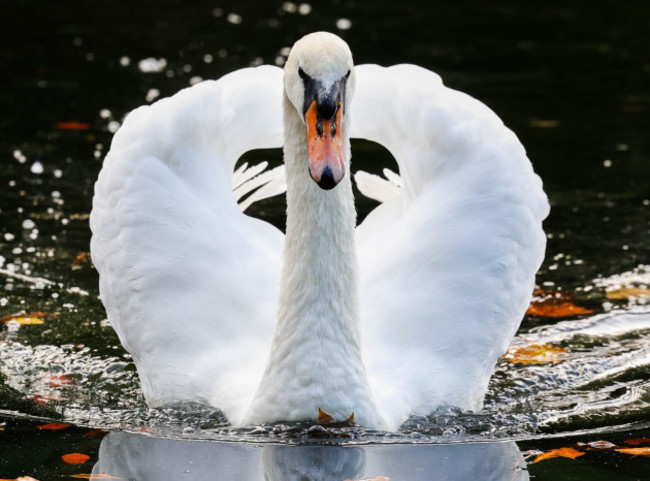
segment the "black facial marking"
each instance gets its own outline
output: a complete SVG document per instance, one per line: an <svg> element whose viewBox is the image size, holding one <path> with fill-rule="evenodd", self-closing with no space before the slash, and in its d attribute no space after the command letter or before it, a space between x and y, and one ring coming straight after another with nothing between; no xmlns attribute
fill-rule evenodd
<svg viewBox="0 0 650 481"><path fill-rule="evenodd" d="M332 132L332 136L336 135L337 130L336 119L336 114L339 108L345 105L346 85L347 80L350 74L350 70L342 77L331 86L329 90L326 90L321 82L311 77L299 66L298 73L303 82L304 90L303 116L306 114L311 104L316 100L317 115L318 119L317 128L319 136L323 136L322 127L322 120L326 120L333 119Z"/></svg>

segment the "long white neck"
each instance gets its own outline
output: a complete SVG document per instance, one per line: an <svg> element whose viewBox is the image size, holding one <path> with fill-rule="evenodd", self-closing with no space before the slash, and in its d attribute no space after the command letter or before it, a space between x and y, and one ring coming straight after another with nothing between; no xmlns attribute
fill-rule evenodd
<svg viewBox="0 0 650 481"><path fill-rule="evenodd" d="M307 420L316 418L319 407L337 419L347 419L354 411L357 422L367 425L378 425L378 418L370 392L362 359L359 326L358 276L355 239L356 216L349 167L350 151L348 117L344 119L343 128L346 175L333 190L322 190L311 178L308 171L307 132L296 111L285 95L284 117L285 127L284 153L287 179L287 225L277 324L271 352L264 376L247 416L249 423L265 422L270 418L286 420Z"/></svg>

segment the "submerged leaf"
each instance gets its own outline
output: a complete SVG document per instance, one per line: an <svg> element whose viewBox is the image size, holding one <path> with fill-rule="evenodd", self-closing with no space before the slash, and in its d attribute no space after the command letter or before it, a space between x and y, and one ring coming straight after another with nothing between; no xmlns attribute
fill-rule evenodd
<svg viewBox="0 0 650 481"><path fill-rule="evenodd" d="M531 364L558 363L562 362L563 358L562 354L567 353L567 350L549 343L541 345L533 344L526 346L511 346L503 356L512 363Z"/></svg>
<svg viewBox="0 0 650 481"><path fill-rule="evenodd" d="M621 448L615 450L619 452L636 456L650 456L650 447L643 447L639 448Z"/></svg>
<svg viewBox="0 0 650 481"><path fill-rule="evenodd" d="M69 464L82 464L86 462L90 459L90 456L80 453L70 453L62 456L63 461Z"/></svg>
<svg viewBox="0 0 650 481"><path fill-rule="evenodd" d="M567 458L574 459L585 454L585 453L572 448L568 448L564 448L554 449L539 455L533 460L533 463L536 463L540 461L557 457L563 457Z"/></svg>
<svg viewBox="0 0 650 481"><path fill-rule="evenodd" d="M67 122L59 122L55 124L55 127L60 130L86 130L90 129L90 125L88 123L72 121Z"/></svg>
<svg viewBox="0 0 650 481"><path fill-rule="evenodd" d="M40 425L36 426L37 429L48 430L59 430L68 428L69 426L68 424L58 423L47 423L49 424Z"/></svg>
<svg viewBox="0 0 650 481"><path fill-rule="evenodd" d="M636 445L645 444L650 444L650 438L635 438L637 439L633 439L624 441L626 444L636 446Z"/></svg>
<svg viewBox="0 0 650 481"><path fill-rule="evenodd" d="M606 291L606 297L611 300L625 300L631 297L650 297L650 289L641 288L637 287L628 287L624 288L621 288L609 291Z"/></svg>

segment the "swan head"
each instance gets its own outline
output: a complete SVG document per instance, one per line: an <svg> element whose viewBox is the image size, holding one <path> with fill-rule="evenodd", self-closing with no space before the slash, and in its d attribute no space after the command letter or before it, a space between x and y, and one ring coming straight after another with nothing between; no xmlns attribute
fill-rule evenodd
<svg viewBox="0 0 650 481"><path fill-rule="evenodd" d="M288 57L284 71L285 93L307 129L307 146L309 157L308 171L314 181L325 190L333 189L345 175L344 131L347 127L346 115L354 87L355 76L352 55L347 43L337 36L326 32L318 32L307 35L295 43Z"/></svg>

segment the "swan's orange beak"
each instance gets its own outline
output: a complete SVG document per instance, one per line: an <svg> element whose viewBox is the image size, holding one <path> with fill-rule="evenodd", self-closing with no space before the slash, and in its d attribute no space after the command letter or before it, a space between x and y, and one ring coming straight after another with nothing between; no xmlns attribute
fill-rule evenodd
<svg viewBox="0 0 650 481"><path fill-rule="evenodd" d="M305 115L305 119L307 126L307 137L309 161L309 172L314 181L322 188L326 190L334 188L341 180L345 174L343 140L341 131L342 127L342 106L340 100L337 104L336 112L327 119L323 118L318 112L317 101L314 100L310 105Z"/></svg>

